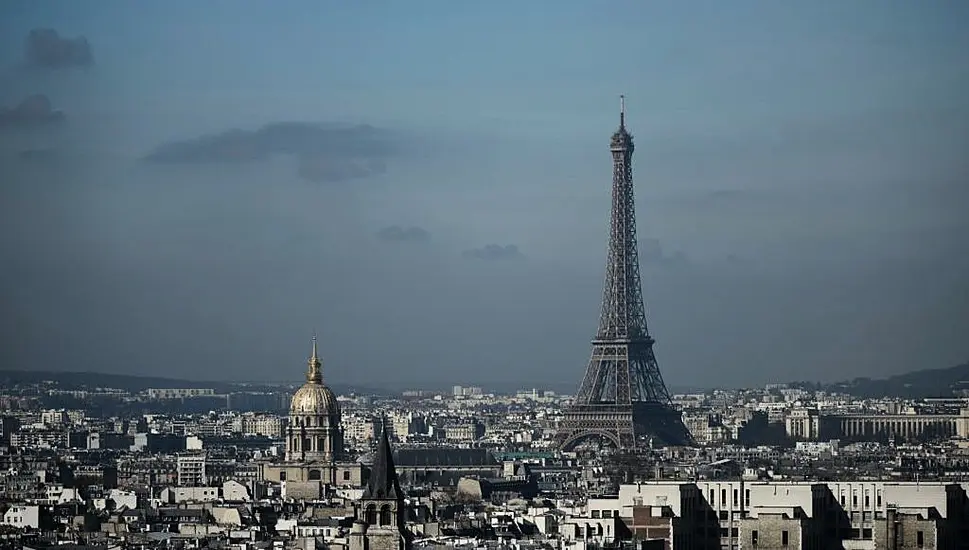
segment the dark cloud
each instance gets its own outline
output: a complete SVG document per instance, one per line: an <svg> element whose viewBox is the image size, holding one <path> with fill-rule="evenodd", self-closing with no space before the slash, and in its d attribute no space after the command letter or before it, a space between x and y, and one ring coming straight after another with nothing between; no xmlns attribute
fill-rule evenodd
<svg viewBox="0 0 969 550"><path fill-rule="evenodd" d="M377 238L383 241L390 242L427 242L430 238L430 233L424 229L416 226L404 227L394 225L380 229L377 233Z"/></svg>
<svg viewBox="0 0 969 550"><path fill-rule="evenodd" d="M676 266L684 265L688 263L688 259L683 252L677 251L672 254L667 254L663 249L659 240L650 238L640 240L640 259L643 265Z"/></svg>
<svg viewBox="0 0 969 550"><path fill-rule="evenodd" d="M26 64L31 67L54 69L73 67L81 67L93 65L94 61L90 45L85 37L69 38L62 38L55 29L33 29L28 35L25 42L24 56Z"/></svg>
<svg viewBox="0 0 969 550"><path fill-rule="evenodd" d="M300 176L307 180L315 182L336 182L367 177L384 173L387 165L381 161L373 159L349 159L330 155L322 156L301 157L299 161L298 172Z"/></svg>
<svg viewBox="0 0 969 550"><path fill-rule="evenodd" d="M361 178L382 173L386 170L385 159L393 153L395 148L387 132L365 124L349 127L297 122L281 122L267 125L255 131L235 129L216 134L162 144L145 156L147 162L170 164L233 164L264 161L275 155L291 155L297 158L299 175L308 180L318 182L330 182Z"/></svg>
<svg viewBox="0 0 969 550"><path fill-rule="evenodd" d="M230 130L218 134L205 136L190 140L178 141L161 145L146 156L145 159L152 162L179 164L208 163L231 163L264 160L270 156L272 151L265 148L256 138L258 132L249 132L241 130Z"/></svg>
<svg viewBox="0 0 969 550"><path fill-rule="evenodd" d="M53 110L49 98L41 94L36 94L25 99L14 108L0 108L0 128L29 128L59 123L64 120L64 114L60 111Z"/></svg>
<svg viewBox="0 0 969 550"><path fill-rule="evenodd" d="M524 256L517 245L507 245L489 244L479 248L464 251L462 255L466 258L485 260L512 260L524 258Z"/></svg>

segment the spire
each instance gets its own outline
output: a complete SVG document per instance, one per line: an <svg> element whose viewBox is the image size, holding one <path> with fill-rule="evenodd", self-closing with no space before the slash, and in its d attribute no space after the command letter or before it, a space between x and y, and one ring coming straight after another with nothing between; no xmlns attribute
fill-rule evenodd
<svg viewBox="0 0 969 550"><path fill-rule="evenodd" d="M307 381L309 383L322 383L322 364L318 356L317 339L315 332L312 338L312 353L308 362Z"/></svg>
<svg viewBox="0 0 969 550"><path fill-rule="evenodd" d="M625 108L624 95L620 95L620 128L623 129L625 128Z"/></svg>
<svg viewBox="0 0 969 550"><path fill-rule="evenodd" d="M363 494L363 499L382 500L397 500L403 497L393 459L393 455L386 426L386 420L382 418L380 440L377 447L368 482Z"/></svg>
<svg viewBox="0 0 969 550"><path fill-rule="evenodd" d="M634 149L632 138L625 126L625 96L620 94L620 126L612 135L610 143L610 148L614 153L618 153L624 151L631 153Z"/></svg>

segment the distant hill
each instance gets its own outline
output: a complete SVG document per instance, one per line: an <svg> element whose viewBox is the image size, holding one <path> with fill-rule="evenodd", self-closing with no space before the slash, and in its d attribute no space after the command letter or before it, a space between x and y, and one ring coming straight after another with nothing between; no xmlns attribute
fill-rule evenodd
<svg viewBox="0 0 969 550"><path fill-rule="evenodd" d="M274 391L288 384L284 382L275 383L261 382L241 382L193 381L162 377L154 377L85 372L26 371L13 370L0 370L0 387L8 388L20 384L34 384L46 381L56 380L60 389L75 390L101 388L114 388L136 393L149 388L213 388L218 394L233 391ZM383 394L387 392L378 389L346 385L341 386L335 385L331 388L338 394L358 393L363 394ZM299 383L293 380L292 384Z"/></svg>
<svg viewBox="0 0 969 550"><path fill-rule="evenodd" d="M845 393L859 397L877 398L889 396L915 399L933 397L950 397L969 392L969 361L960 365L947 368L919 370L882 379L861 378L830 384L798 383L803 386L835 392Z"/></svg>

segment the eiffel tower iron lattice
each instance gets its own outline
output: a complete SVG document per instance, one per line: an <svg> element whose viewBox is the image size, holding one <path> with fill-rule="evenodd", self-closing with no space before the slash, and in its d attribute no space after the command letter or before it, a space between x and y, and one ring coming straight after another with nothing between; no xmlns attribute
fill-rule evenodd
<svg viewBox="0 0 969 550"><path fill-rule="evenodd" d="M612 135L610 148L613 162L613 174L610 236L599 326L592 344L591 358L572 406L567 410L558 428L557 441L561 449L570 450L590 438L604 439L621 449L634 449L647 439L674 445L692 445L693 440L679 413L673 406L653 351L653 341L647 326L639 265L632 170L633 138L625 126L624 96L620 96L620 128Z"/></svg>

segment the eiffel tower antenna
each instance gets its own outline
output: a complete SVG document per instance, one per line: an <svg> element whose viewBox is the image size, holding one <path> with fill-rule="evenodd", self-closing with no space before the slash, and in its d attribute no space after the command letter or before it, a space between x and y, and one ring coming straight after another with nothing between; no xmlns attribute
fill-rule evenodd
<svg viewBox="0 0 969 550"><path fill-rule="evenodd" d="M612 200L609 244L599 326L592 344L591 358L573 403L559 426L557 440L561 449L570 450L591 438L597 438L621 449L633 449L653 440L673 445L691 445L693 439L683 423L681 415L673 406L653 351L654 340L648 331L642 290L638 251L632 170L633 138L625 127L625 97L620 95L620 126L612 136L610 146L613 163Z"/></svg>

